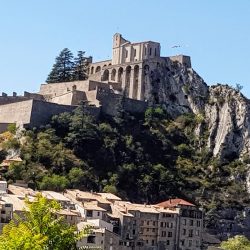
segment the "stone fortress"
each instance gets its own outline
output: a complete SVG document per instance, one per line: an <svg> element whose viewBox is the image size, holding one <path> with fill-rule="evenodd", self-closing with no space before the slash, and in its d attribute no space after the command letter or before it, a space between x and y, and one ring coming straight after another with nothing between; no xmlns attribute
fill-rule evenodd
<svg viewBox="0 0 250 250"><path fill-rule="evenodd" d="M176 64L181 65L184 70L192 70L191 65L190 57L181 55L170 57L162 57L159 43L151 41L136 43L132 43L123 38L121 34L116 33L113 38L112 60L101 61L93 63L91 56L88 72L88 80L82 81L64 82L58 83L42 84L38 93L32 93L24 92L24 96L19 96L15 93L11 96L7 96L4 92L0 98L0 131L4 131L8 124L14 123L22 127L35 127L46 124L53 115L65 112L70 112L78 105L83 102L91 114L98 116L101 112L109 115L113 115L117 112L115 108L122 98L123 108L129 112L144 112L149 103L159 103L162 99L153 91L153 78L157 85L161 79L155 79L154 74L159 68L164 66L167 71ZM184 103L180 105L188 106L183 97Z"/></svg>

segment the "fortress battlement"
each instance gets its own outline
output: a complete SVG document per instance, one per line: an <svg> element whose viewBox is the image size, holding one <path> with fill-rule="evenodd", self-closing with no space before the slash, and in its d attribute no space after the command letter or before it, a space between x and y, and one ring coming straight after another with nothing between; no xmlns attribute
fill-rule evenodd
<svg viewBox="0 0 250 250"><path fill-rule="evenodd" d="M14 91L12 97L4 93L0 96L0 129L2 124L15 123L27 126L37 126L48 123L50 116L63 112L71 112L75 107L81 103L87 103L92 110L95 108L94 116L102 112L109 115L114 115L117 111L115 107L119 104L121 97L124 101L123 104L125 109L131 112L144 112L148 104L148 100L153 100L158 101L153 90L153 81L160 82L160 77L156 78L159 74L160 67L165 68L169 68L174 61L186 68L191 68L191 61L189 56L180 55L168 57L161 56L161 47L159 42L149 41L132 43L126 39L120 34L116 33L113 37L112 59L96 62L92 62L92 57L88 58L89 65L88 74L88 80L82 81L62 82L41 84L39 92L35 93L24 92L24 96L18 96Z"/></svg>

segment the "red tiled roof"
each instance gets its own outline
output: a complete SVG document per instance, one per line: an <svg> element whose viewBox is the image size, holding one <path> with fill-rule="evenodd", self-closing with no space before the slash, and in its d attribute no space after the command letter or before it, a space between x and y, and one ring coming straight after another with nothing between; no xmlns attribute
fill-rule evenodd
<svg viewBox="0 0 250 250"><path fill-rule="evenodd" d="M157 206L164 207L175 207L179 205L188 206L195 206L195 205L182 199L169 199L169 200L156 204Z"/></svg>

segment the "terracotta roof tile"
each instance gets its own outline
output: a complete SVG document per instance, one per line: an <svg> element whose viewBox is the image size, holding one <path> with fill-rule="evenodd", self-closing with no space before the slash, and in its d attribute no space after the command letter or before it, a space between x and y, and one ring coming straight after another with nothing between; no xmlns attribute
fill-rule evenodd
<svg viewBox="0 0 250 250"><path fill-rule="evenodd" d="M194 207L195 205L189 202L182 199L178 199L178 198L176 199L170 199L166 201L156 204L157 206L164 207L175 207L180 205L185 206L192 206Z"/></svg>

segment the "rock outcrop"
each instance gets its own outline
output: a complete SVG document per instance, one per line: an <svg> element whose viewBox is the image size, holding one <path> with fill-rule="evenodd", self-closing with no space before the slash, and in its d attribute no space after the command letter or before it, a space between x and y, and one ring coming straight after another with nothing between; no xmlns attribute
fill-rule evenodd
<svg viewBox="0 0 250 250"><path fill-rule="evenodd" d="M213 152L213 156L219 156L224 159L232 160L235 158L241 157L249 153L250 147L250 138L249 134L250 130L250 125L249 114L250 109L249 100L243 96L240 92L226 85L211 86L209 92L209 97L208 101L205 106L206 121L207 121L209 133L208 146Z"/></svg>
<svg viewBox="0 0 250 250"><path fill-rule="evenodd" d="M227 85L218 85L209 87L197 73L191 68L177 62L166 62L163 64L159 64L157 68L145 75L145 81L148 91L147 97L149 102L154 103L161 103L166 105L167 112L174 117L187 112L191 112L204 115L206 124L205 126L208 134L207 146L213 154L215 156L225 160L232 160L243 156L249 154L250 150L250 101L245 97L236 89ZM198 134L202 132L202 129L198 128Z"/></svg>

